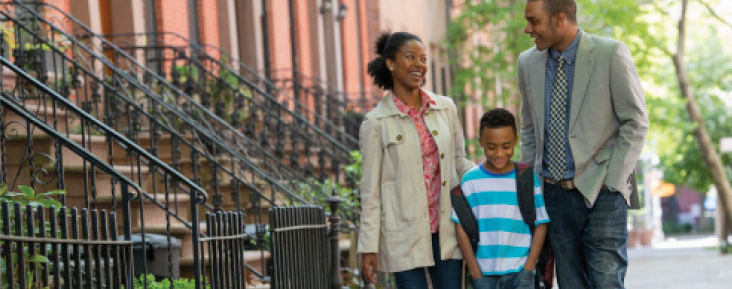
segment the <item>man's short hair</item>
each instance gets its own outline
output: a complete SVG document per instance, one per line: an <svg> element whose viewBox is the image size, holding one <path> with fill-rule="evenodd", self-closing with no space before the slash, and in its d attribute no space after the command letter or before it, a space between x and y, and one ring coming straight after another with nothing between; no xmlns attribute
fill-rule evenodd
<svg viewBox="0 0 732 289"><path fill-rule="evenodd" d="M548 13L549 16L553 16L561 12L565 14L567 20L573 23L577 23L577 19L576 15L577 7L575 0L527 0L530 1L542 1L544 10Z"/></svg>
<svg viewBox="0 0 732 289"><path fill-rule="evenodd" d="M495 128L508 127L512 128L515 133L517 133L517 129L516 120L513 114L507 110L503 108L494 108L484 113L480 120L479 133L481 136L484 128Z"/></svg>

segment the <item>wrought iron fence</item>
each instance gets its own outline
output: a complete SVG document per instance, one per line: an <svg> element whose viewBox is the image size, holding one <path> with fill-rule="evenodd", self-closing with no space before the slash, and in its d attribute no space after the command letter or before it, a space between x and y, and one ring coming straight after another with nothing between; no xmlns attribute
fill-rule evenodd
<svg viewBox="0 0 732 289"><path fill-rule="evenodd" d="M273 166L278 160L262 155L253 155L233 149L217 140L211 127L205 128L165 101L151 89L138 82L135 75L114 65L105 57L96 54L82 42L67 34L22 3L3 3L3 20L11 27L28 35L24 37L17 36L14 54L25 55L25 43L44 45L47 49L42 58L34 58L36 63L52 58L53 78L45 81L51 86L117 130L124 132L126 136L149 146L150 151L159 155L168 151L171 164L177 169L189 172L190 177L199 184L206 187L212 194L212 202L206 205L210 208L221 208L224 192L229 192L233 203L240 209L243 200L240 196L248 192L250 200L257 210L262 202L273 204L276 199L289 203L298 203L303 201L286 186L282 184L283 180L299 179L292 175L279 173ZM18 22L9 12L24 10L28 10L24 18L32 24ZM66 46L58 48L57 42L63 42ZM16 63L26 58L16 56Z"/></svg>
<svg viewBox="0 0 732 289"><path fill-rule="evenodd" d="M74 35L94 35L89 29L72 16L54 6L44 3L2 2L5 21L19 22L11 16L22 9L35 26L24 28L39 36L35 41L45 44L57 58L64 58L64 52L56 48L52 39L63 39L73 57L67 65L75 67L69 73L83 73L107 94L115 97L110 103L112 108L97 115L131 132L130 137L134 139L135 134L146 133L150 135L161 134L164 138L168 133L193 138L193 147L203 151L199 154L199 158L224 157L230 159L231 172L241 180L240 185L253 192L252 197L266 195L273 201L278 199L286 203L301 203L305 201L294 194L291 182L307 183L307 179L289 165L284 163L269 150L264 149L259 143L248 138L197 102L189 95L137 62L135 58L116 48L114 55L102 55L101 52L115 46L102 37L80 41ZM273 114L261 119L258 114L256 120L264 124L268 121L282 121ZM212 184L212 201L221 200L216 185ZM92 109L104 102L91 99L86 105ZM268 129L266 139L270 139L279 132ZM144 131L148 123L153 123L148 131ZM267 193L260 193L259 189L266 189ZM47 15L54 17L44 17L37 10ZM93 77L103 75L102 80ZM289 135L293 131L279 133ZM20 27L25 26L20 23L14 23ZM212 208L216 204L206 204ZM72 36L67 30L74 31Z"/></svg>
<svg viewBox="0 0 732 289"><path fill-rule="evenodd" d="M137 102L140 94L155 97L155 91L136 82L137 76L114 65L105 57L97 55L83 43L60 30L31 9L19 14L25 7L3 2L0 11L1 22L14 30L14 43L12 47L0 39L0 46L5 45L10 59L0 56L0 81L3 85L0 136L0 174L4 183L12 179L11 190L22 182L41 193L56 189L64 189L71 193L57 197L62 204L79 206L92 210L106 208L112 211L122 210L122 214L117 214L125 240L130 241L133 233L140 233L143 243L150 232L164 233L167 238L168 257L171 253L171 236L181 230L189 232L193 271L197 288L201 288L215 264L231 270L231 262L224 258L215 259L203 250L202 244L208 244L216 249L244 242L247 238L240 226L232 227L229 233L218 231L219 236L207 236L217 230L202 232L199 226L200 205L219 210L223 209L223 186L230 186L231 200L242 219L244 210L254 211L246 221L255 223L257 244L265 243L261 199L274 206L285 196L287 203L307 203L240 153L217 141L210 131L201 128L197 120L192 120L158 99L142 99L149 107ZM247 268L260 278L265 276L241 261L239 266ZM249 192L250 205L243 204L240 195ZM257 247L263 264L266 246ZM229 277L223 286L236 285L237 281ZM270 186L265 188L255 183L258 178ZM211 192L213 202L209 203L204 187ZM160 160L167 152L168 162ZM81 181L71 183L72 177ZM146 133L147 139L139 138Z"/></svg>
<svg viewBox="0 0 732 289"><path fill-rule="evenodd" d="M206 225L208 237L200 239L200 253L207 252L210 260L201 272L203 281L210 284L210 289L229 288L245 288L246 284L246 277L244 271L253 269L246 263L245 254L245 242L252 237L244 232L244 214L239 212L206 212Z"/></svg>
<svg viewBox="0 0 732 289"><path fill-rule="evenodd" d="M117 228L117 218L114 211L78 209L71 209L39 206L35 207L30 205L22 207L20 203L15 203L11 211L9 202L3 201L0 205L0 219L2 223L0 235L0 265L2 272L0 279L0 288L85 288L131 288L131 277L132 241L119 239Z"/></svg>
<svg viewBox="0 0 732 289"><path fill-rule="evenodd" d="M114 211L122 210L118 223L126 241L130 241L134 232L141 234L143 243L145 239L146 220L145 213L158 216L158 221L170 231L172 225L180 226L190 231L192 242L196 243L201 235L198 225L198 208L208 197L201 188L153 155L105 124L99 121L64 97L52 90L4 57L0 57L0 72L4 86L8 85L8 78L12 79L12 89L4 87L0 99L0 159L0 177L6 192L19 189L25 198L38 195L56 199L61 206L73 205L95 210L105 208ZM115 150L126 151L127 159L121 161L130 165L120 165L114 161ZM193 255L194 272L201 269L195 245ZM78 123L81 128L79 133L70 133L68 123ZM56 190L65 190L65 194L51 193ZM41 198L35 203L41 203L46 198Z"/></svg>
<svg viewBox="0 0 732 289"><path fill-rule="evenodd" d="M338 244L338 237L340 230L340 219L337 213L340 200L336 198L329 198L331 213L327 223L323 207L313 206L285 207L271 208L269 212L271 233L273 266L274 270L271 276L273 288L313 289L322 288L338 289L342 287L340 260L340 254Z"/></svg>

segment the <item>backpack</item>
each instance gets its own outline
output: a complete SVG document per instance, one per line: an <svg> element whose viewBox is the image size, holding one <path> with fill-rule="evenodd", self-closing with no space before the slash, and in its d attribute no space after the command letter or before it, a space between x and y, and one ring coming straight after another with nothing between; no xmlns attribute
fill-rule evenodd
<svg viewBox="0 0 732 289"><path fill-rule="evenodd" d="M516 173L516 182L518 203L520 212L525 223L529 226L531 234L534 234L536 215L534 200L534 185L533 168L530 164L524 163L514 162ZM469 239L474 252L476 253L479 239L479 232L477 220L463 193L460 184L451 190L451 200L453 207L463 229L466 233ZM546 238L537 262L535 278L535 288L539 289L552 288L554 267L554 256L549 243L548 238Z"/></svg>

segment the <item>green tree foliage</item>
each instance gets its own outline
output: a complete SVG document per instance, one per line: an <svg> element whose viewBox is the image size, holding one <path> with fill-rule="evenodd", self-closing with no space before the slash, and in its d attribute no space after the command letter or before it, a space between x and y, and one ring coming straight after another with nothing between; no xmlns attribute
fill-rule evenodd
<svg viewBox="0 0 732 289"><path fill-rule="evenodd" d="M514 104L518 92L515 74L515 65L518 55L533 44L531 39L523 33L525 22L523 15L525 0L498 0L496 1L468 1L461 8L461 13L453 20L448 28L447 39L448 46L453 52L452 62L458 64L455 71L455 81L452 87L452 94L463 108L471 99L470 95L479 95L479 105L494 107L500 103L504 105Z"/></svg>
<svg viewBox="0 0 732 289"><path fill-rule="evenodd" d="M461 8L460 14L453 19L448 29L447 44L453 52L453 63L458 64L455 73L455 80L452 93L463 106L469 101L468 95L479 95L481 105L491 107L498 105L506 106L515 104L519 101L515 68L518 55L534 45L529 36L523 32L526 22L524 18L525 0L509 0L481 1L469 0ZM665 39L659 35L651 37L649 21L644 18L649 8L634 0L578 0L578 21L580 28L585 31L622 40L628 45L641 72L649 71L651 64L651 56L658 52L650 47L656 47Z"/></svg>
<svg viewBox="0 0 732 289"><path fill-rule="evenodd" d="M657 130L658 145L661 165L664 169L664 178L666 182L686 185L700 192L706 192L714 182L703 159L696 140L692 133L695 126L689 122L684 106L685 102L678 98L678 87L672 87L669 92L673 97L652 96L649 100L649 114ZM732 137L732 102L722 100L732 92L732 55L719 49L722 45L715 31L696 41L691 41L691 49L694 53L688 56L688 67L690 78L690 84L696 95L698 104L704 116L704 121L716 150L719 151L719 143L722 137ZM729 165L732 164L732 156L723 154L722 159L723 163L727 165L727 172L728 178L732 178L732 170Z"/></svg>
<svg viewBox="0 0 732 289"><path fill-rule="evenodd" d="M644 152L658 154L666 181L689 186L698 191L707 191L713 181L692 132L695 127L689 120L685 107L687 101L682 98L670 56L675 51L679 5L679 0L578 0L578 24L584 31L617 39L626 43L633 57L644 86L651 127ZM455 77L452 94L463 109L472 99L471 95L479 95L479 104L488 109L498 105L519 107L519 100L515 72L516 59L519 54L533 45L529 36L523 33L525 0L474 1L467 1L449 28L447 42L453 53L452 61L456 64ZM720 138L732 136L732 102L723 100L732 98L732 49L725 40L730 34L720 34L720 30L730 28L708 13L705 7L721 7L724 0L695 0L691 8L698 12L690 15L689 31L685 63L689 71L691 88L696 94L713 142L718 146ZM728 154L723 156L728 176L732 177L732 157ZM486 37L492 41L475 41Z"/></svg>
<svg viewBox="0 0 732 289"><path fill-rule="evenodd" d="M488 109L499 106L504 107L512 107L517 111L520 106L520 98L515 70L518 55L534 45L529 35L523 32L526 23L524 12L526 0L507 0L485 1L468 0L460 9L460 14L453 19L449 27L446 41L452 53L451 61L455 64L455 77L451 93L459 107L464 110L467 105L476 105ZM585 31L625 41L634 56L640 72L650 71L653 63L651 59L654 54L661 54L658 50L649 49L648 39L643 35L650 35L649 24L643 17L645 10L636 0L578 0L578 24ZM476 148L474 153L469 156L472 160L483 158L476 139L467 139L466 146ZM514 159L519 159L521 150L517 149ZM651 43L661 42L661 37L655 37Z"/></svg>

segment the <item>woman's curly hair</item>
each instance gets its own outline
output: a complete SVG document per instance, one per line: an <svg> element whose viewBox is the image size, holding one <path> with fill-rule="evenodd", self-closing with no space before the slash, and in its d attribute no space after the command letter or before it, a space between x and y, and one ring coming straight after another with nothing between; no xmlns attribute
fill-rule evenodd
<svg viewBox="0 0 732 289"><path fill-rule="evenodd" d="M375 51L378 56L368 63L367 72L372 78L375 85L384 90L391 90L393 87L393 81L392 76L386 65L386 59L393 59L401 47L408 41L415 40L422 43L422 40L416 35L406 32L396 32L394 33L384 32L377 38L375 45Z"/></svg>

